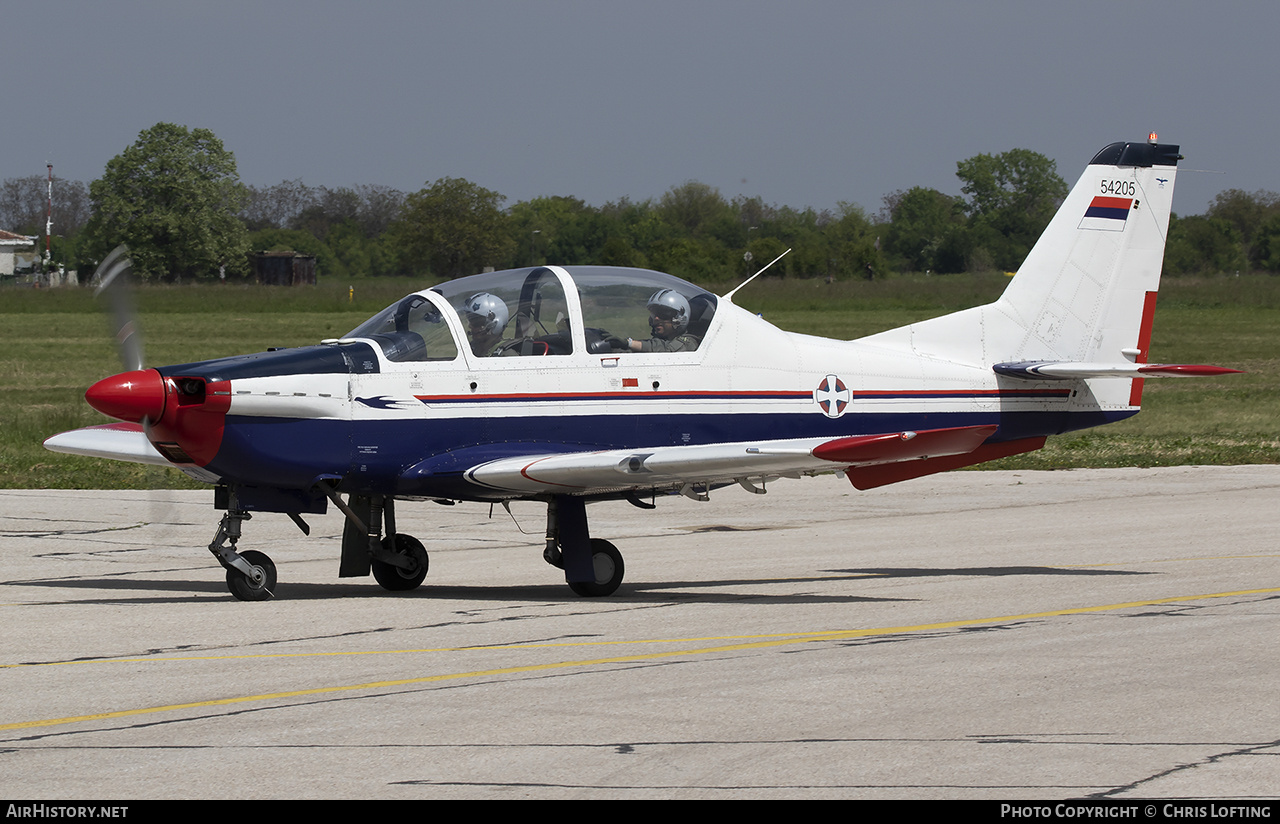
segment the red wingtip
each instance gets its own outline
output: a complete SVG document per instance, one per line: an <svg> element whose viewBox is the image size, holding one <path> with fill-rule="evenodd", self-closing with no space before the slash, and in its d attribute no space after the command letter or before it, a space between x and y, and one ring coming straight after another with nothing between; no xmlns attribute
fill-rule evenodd
<svg viewBox="0 0 1280 824"><path fill-rule="evenodd" d="M86 401L95 409L104 414L121 420L140 423L145 420L154 421L160 418L165 408L166 392L163 380L157 371L148 369L118 374L95 383L86 393Z"/></svg>
<svg viewBox="0 0 1280 824"><path fill-rule="evenodd" d="M1197 364L1152 364L1139 366L1138 371L1145 374L1173 376L1204 377L1231 374L1239 374L1243 371L1218 366Z"/></svg>

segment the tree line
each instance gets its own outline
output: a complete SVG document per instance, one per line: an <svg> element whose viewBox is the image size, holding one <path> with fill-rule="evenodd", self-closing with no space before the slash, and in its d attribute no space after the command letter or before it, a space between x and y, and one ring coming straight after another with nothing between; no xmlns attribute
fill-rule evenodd
<svg viewBox="0 0 1280 824"><path fill-rule="evenodd" d="M919 186L887 194L877 215L849 202L830 210L771 205L756 197L725 198L716 188L694 180L672 187L659 198L634 202L626 197L596 207L572 196L546 196L507 205L505 196L464 179L443 177L410 194L386 186L323 187L294 180L260 188L240 182L233 156L211 131L160 122L107 164L102 177L90 183L54 179L52 263L87 273L119 242L129 243L137 275L146 281L171 282L247 277L249 252L290 250L315 256L321 277L404 276L441 279L494 269L553 263L636 266L666 271L697 282L729 281L750 274L788 248L794 249L770 274L794 277L873 278L904 272L1012 271L1018 267L1069 190L1052 160L1024 148L957 161L961 197ZM1231 190L1219 193L1204 215L1172 218L1164 272L1175 275L1259 270L1280 273L1280 194ZM48 201L46 176L6 179L0 187L0 228L43 238Z"/></svg>

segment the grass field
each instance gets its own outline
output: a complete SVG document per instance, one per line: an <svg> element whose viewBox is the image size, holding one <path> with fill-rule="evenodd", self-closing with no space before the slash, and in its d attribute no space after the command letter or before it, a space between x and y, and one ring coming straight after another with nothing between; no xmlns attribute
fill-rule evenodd
<svg viewBox="0 0 1280 824"><path fill-rule="evenodd" d="M1280 339L1280 278L1259 276L1164 280L1160 294L1151 349L1152 361L1210 363L1246 370L1247 374L1212 379L1148 380L1141 414L1118 424L1050 439L1045 450L984 465L988 468L1053 468L1209 464L1280 463L1280 365L1275 342ZM121 371L103 314L88 289L36 290L0 289L0 317L6 339L0 359L0 486L7 488L159 488L200 486L177 471L51 453L40 447L43 439L58 432L107 420L84 404L83 391L99 378ZM416 286L409 280L385 279L296 289L249 286L145 287L138 296L149 364L172 364L258 351L275 346L298 346L341 335ZM996 299L1008 281L1002 274L911 276L867 283L761 279L737 295L737 302L788 330L849 339Z"/></svg>

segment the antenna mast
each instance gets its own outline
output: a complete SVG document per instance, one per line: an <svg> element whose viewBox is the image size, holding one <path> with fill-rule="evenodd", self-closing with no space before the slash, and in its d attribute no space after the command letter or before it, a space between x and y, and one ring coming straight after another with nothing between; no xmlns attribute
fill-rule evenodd
<svg viewBox="0 0 1280 824"><path fill-rule="evenodd" d="M48 176L47 193L46 243L45 266L45 270L48 271L51 264L51 245L52 223L52 163L47 163Z"/></svg>

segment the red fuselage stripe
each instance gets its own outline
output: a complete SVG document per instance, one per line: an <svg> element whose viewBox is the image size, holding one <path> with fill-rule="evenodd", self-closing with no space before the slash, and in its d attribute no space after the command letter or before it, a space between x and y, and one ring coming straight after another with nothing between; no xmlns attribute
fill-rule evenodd
<svg viewBox="0 0 1280 824"><path fill-rule="evenodd" d="M709 391L666 392L598 392L576 393L498 394L450 395L415 395L416 399L425 404L501 402L593 401L606 401L618 399L677 400L686 399L709 400L789 400L811 401L814 393L802 391L766 391L725 392ZM1000 389L996 390L881 390L854 392L851 398L936 398L959 399L978 397L1061 397L1069 394L1069 390L1046 389Z"/></svg>

